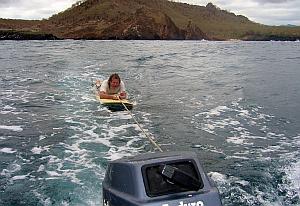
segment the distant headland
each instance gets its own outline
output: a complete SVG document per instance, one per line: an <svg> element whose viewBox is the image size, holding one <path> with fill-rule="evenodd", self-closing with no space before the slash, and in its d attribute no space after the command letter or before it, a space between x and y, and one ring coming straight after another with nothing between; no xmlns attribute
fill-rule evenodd
<svg viewBox="0 0 300 206"><path fill-rule="evenodd" d="M250 21L247 17L235 14L221 9L210 3L205 6L198 6L164 0L81 0L74 4L69 9L54 15L48 19L40 20L26 20L0 19L0 40L29 40L33 39L44 40L62 39L109 40L210 40L223 41L235 39L235 40L256 41L295 41L300 39L300 26L269 26Z"/></svg>

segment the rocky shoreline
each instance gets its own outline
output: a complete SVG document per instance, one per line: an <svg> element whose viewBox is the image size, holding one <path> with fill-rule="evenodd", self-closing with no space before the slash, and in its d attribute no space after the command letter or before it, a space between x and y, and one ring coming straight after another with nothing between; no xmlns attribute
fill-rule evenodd
<svg viewBox="0 0 300 206"><path fill-rule="evenodd" d="M4 30L0 30L0 41L3 40L62 40L66 39L83 40L162 40L162 39L158 37L159 38L149 38L149 35L143 35L141 32L139 36L134 35L130 36L120 36L115 36L115 38L110 37L100 38L59 38L52 34L47 33L43 33L32 31L26 31ZM300 36L298 37L289 37L277 35L269 35L265 36L259 35L251 35L253 36L248 36L242 39L237 39L235 40L246 41L298 41L300 40ZM221 41L217 39L197 38L187 38L186 39L187 35L183 37L181 34L180 38L175 38L172 40L206 40ZM232 39L228 39L230 40L221 40L224 41L232 41Z"/></svg>
<svg viewBox="0 0 300 206"><path fill-rule="evenodd" d="M31 31L24 31L6 30L0 30L0 40L58 40L60 39L52 34L43 33Z"/></svg>

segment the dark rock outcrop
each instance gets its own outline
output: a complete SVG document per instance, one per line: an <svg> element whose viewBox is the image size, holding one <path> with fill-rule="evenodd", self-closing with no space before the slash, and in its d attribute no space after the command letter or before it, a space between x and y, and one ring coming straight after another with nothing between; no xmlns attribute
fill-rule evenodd
<svg viewBox="0 0 300 206"><path fill-rule="evenodd" d="M5 30L0 30L0 40L56 40L60 39L58 38L52 34L42 33L38 32L26 31Z"/></svg>
<svg viewBox="0 0 300 206"><path fill-rule="evenodd" d="M300 35L298 36L294 36L278 35L267 35L258 34L254 35L248 35L244 36L241 40L248 41L299 41L300 39Z"/></svg>
<svg viewBox="0 0 300 206"><path fill-rule="evenodd" d="M209 40L209 38L200 28L195 25L194 26L190 20L189 22L186 29L185 34L185 39L190 40L195 40L204 39Z"/></svg>

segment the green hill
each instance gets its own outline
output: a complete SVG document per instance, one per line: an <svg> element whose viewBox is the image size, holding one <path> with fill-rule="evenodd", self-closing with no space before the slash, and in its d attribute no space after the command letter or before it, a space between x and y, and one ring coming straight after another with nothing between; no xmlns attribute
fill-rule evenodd
<svg viewBox="0 0 300 206"><path fill-rule="evenodd" d="M0 30L6 29L25 30L37 31L52 34L59 38L84 39L193 39L224 40L236 39L245 40L295 40L300 39L300 27L278 26L268 26L253 22L246 17L223 10L210 3L205 6L197 6L163 0L87 0L85 1L79 1L70 8L53 16L46 20L38 21L10 20L0 19Z"/></svg>

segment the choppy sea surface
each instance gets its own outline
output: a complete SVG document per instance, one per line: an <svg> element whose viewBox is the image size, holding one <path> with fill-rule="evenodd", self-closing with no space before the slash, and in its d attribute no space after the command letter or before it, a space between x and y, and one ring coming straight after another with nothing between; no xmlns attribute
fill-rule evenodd
<svg viewBox="0 0 300 206"><path fill-rule="evenodd" d="M151 135L164 151L178 151L185 150L198 152L206 172L214 179L220 191L223 205L263 206L300 205L300 42L219 42L195 41L67 41L0 41L0 205L49 206L102 205L102 191L101 187L108 161L122 157L157 151L148 141L127 112L111 112L97 102L91 85L96 79L105 80L111 73L118 72L126 85L130 98L137 103L132 112L147 133Z"/></svg>

